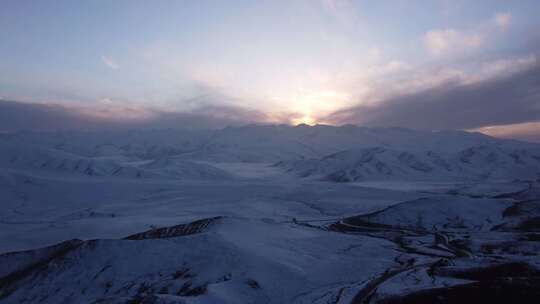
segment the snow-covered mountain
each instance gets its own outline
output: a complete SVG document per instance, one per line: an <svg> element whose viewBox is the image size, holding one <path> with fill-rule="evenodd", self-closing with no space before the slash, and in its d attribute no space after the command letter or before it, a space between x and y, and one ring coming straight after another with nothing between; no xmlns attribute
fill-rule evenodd
<svg viewBox="0 0 540 304"><path fill-rule="evenodd" d="M352 126L250 126L213 130L152 130L0 134L0 303L404 303L432 303L461 296L459 303L468 303L471 296L484 296L494 290L501 290L503 302L533 303L540 295L540 270L538 236L540 224L539 175L540 145L492 138L481 134L456 131L427 132L395 128L371 129ZM343 181L368 181L364 183L337 183Z"/></svg>
<svg viewBox="0 0 540 304"><path fill-rule="evenodd" d="M31 143L0 142L0 168L28 171L34 171L59 175L69 176L74 174L78 175L104 177L145 178L164 178L205 180L226 179L231 177L227 172L214 167L200 163L168 157L164 157L157 159L149 159L139 158L111 145L99 145L95 147L96 155L92 156L79 155L59 149ZM107 155L103 155L104 150L108 151Z"/></svg>
<svg viewBox="0 0 540 304"><path fill-rule="evenodd" d="M540 177L540 154L534 150L506 148L496 143L492 144L473 146L456 152L412 151L396 150L380 147L369 148L357 150L349 150L332 154L319 159L296 160L280 162L276 165L301 177L320 178L340 182L379 180L428 180L437 181L460 180L464 181L487 180L535 179Z"/></svg>
<svg viewBox="0 0 540 304"><path fill-rule="evenodd" d="M29 170L75 172L87 175L133 177L153 177L195 179L218 179L230 177L226 172L208 164L215 163L272 163L295 176L341 181L387 180L526 179L538 179L540 170L540 145L516 141L496 139L482 134L459 131L418 131L399 128L365 128L348 125L340 127L324 126L249 125L242 127L231 127L219 130L143 130L99 132L19 133L0 136L0 167Z"/></svg>
<svg viewBox="0 0 540 304"><path fill-rule="evenodd" d="M459 151L475 145L505 142L513 146L516 141L504 141L481 134L458 131L443 131L437 132L412 130L400 128L368 128L349 125L338 127L322 125L311 126L303 125L296 126L280 125L248 125L241 127L230 127L218 130L194 130L186 129L164 130L98 131L91 132L79 131L42 133L38 132L28 132L0 135L0 142L16 142L24 144L30 143L43 147L53 148L66 152L88 157L120 155L149 159L175 155L183 155L187 158L209 160L258 162L275 161L298 158L319 157L345 150L367 148L377 146L410 151L423 150L446 151Z"/></svg>

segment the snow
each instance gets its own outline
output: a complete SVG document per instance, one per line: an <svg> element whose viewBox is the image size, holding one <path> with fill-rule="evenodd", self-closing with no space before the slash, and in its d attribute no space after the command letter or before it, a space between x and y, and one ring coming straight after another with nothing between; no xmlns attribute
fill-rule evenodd
<svg viewBox="0 0 540 304"><path fill-rule="evenodd" d="M497 225L503 222L503 211L512 205L511 200L497 199L480 199L440 195L400 203L378 212L364 216L365 220L382 224L424 229L447 230L458 230L463 229L469 231L473 230L488 231Z"/></svg>
<svg viewBox="0 0 540 304"><path fill-rule="evenodd" d="M328 155L324 157L304 160L291 160L282 162L277 165L304 178L313 178L341 182L362 181L403 181L412 180L416 181L459 182L465 181L474 182L489 180L490 181L522 179L535 179L540 177L540 154L534 151L502 148L498 144L473 146L461 151L451 152L435 152L431 150L419 151L408 151L388 149L380 146L358 150L348 150Z"/></svg>
<svg viewBox="0 0 540 304"><path fill-rule="evenodd" d="M108 303L124 303L129 300L146 300L160 303L349 303L359 294L375 291L375 299L383 299L389 295L442 286L466 283L462 280L431 275L428 270L443 256L450 260L499 255L504 259L524 261L539 266L533 257L540 249L532 240L535 232L527 230L538 216L540 149L538 145L495 139L481 134L453 131L428 132L394 128L373 129L350 126L252 126L215 130L77 131L53 133L20 133L0 136L0 302L85 303L102 300ZM195 229L192 222L215 217L219 219ZM337 223L347 224L353 231L339 231L328 228ZM131 240L124 238L142 232L147 236ZM374 225L369 227L356 226L359 220Z"/></svg>
<svg viewBox="0 0 540 304"><path fill-rule="evenodd" d="M291 228L289 224L267 223L262 221L245 219L224 219L222 224L212 226L210 231L190 236L167 239L133 241L125 240L101 240L84 242L62 258L71 262L67 265L49 266L48 272L39 285L32 285L32 277L16 283L26 288L20 288L10 295L9 302L15 302L22 299L44 299L43 303L54 303L59 300L78 302L90 302L105 296L124 297L134 294L141 285L149 286L151 291L157 292L166 288L171 295L177 294L188 280L192 287L205 286L209 291L201 297L209 301L221 301L237 303L251 303L256 298L268 298L271 303L291 302L296 296L306 302L310 301L311 291L338 282L357 281L365 279L372 271L381 271L384 267L393 264L393 252L389 243L383 240L331 234L306 228ZM363 244L350 254L341 253L352 239ZM0 256L2 263L12 263L15 256ZM175 278L175 273L184 269L192 273L189 277L185 275ZM256 281L259 288L254 288L247 285L250 280ZM367 263L373 260L372 255L377 255L377 263ZM50 290L59 290L50 297ZM155 260L148 257L160 257ZM327 276L328 272L336 275Z"/></svg>

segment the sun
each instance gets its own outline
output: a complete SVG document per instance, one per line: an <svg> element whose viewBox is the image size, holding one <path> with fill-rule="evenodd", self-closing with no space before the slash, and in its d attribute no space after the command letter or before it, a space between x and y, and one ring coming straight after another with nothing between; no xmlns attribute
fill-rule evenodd
<svg viewBox="0 0 540 304"><path fill-rule="evenodd" d="M301 89L294 90L290 93L274 95L272 100L284 107L289 114L287 122L293 125L297 125L304 124L313 126L319 124L326 124L326 116L343 107L349 104L351 98L349 94L334 90L325 89L309 90L301 88Z"/></svg>
<svg viewBox="0 0 540 304"><path fill-rule="evenodd" d="M300 90L291 99L293 102L292 108L294 112L298 113L298 117L292 119L292 123L296 125L301 124L313 125L320 123L319 119L332 112L345 104L350 97L346 94L332 90L314 90L310 91Z"/></svg>
<svg viewBox="0 0 540 304"><path fill-rule="evenodd" d="M316 124L316 120L312 117L308 115L303 115L303 116L296 118L292 119L293 126L294 125L298 125L303 124L310 125L314 125Z"/></svg>

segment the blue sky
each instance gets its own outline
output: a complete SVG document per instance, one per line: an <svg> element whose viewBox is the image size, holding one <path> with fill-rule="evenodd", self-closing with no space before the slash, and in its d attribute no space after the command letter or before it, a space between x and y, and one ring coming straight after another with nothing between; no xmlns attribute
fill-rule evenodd
<svg viewBox="0 0 540 304"><path fill-rule="evenodd" d="M325 117L343 109L377 104L393 97L422 91L450 82L467 85L518 72L536 65L540 37L536 29L540 28L540 1L528 0L505 1L501 0L365 1L339 0L235 1L18 1L3 0L0 6L0 98L26 102L54 103L75 107L121 109L127 107L134 109L158 109L162 111L191 111L210 106L240 107L265 113L268 121L314 122L326 122Z"/></svg>

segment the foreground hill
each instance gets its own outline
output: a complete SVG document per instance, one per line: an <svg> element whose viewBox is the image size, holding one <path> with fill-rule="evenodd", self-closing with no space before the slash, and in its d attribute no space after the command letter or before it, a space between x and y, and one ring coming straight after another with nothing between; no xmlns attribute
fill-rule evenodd
<svg viewBox="0 0 540 304"><path fill-rule="evenodd" d="M122 238L67 241L45 248L0 254L0 302L6 303L297 303L466 303L469 299L488 296L489 303L534 303L540 295L540 265L538 260L539 202L536 193L538 185L530 184L527 189L498 198L468 198L452 195L438 195L402 202L378 211L332 221L278 221L274 219L237 216L216 216L130 234ZM525 201L516 200L522 195L529 195L532 199ZM497 296L490 295L496 289Z"/></svg>

